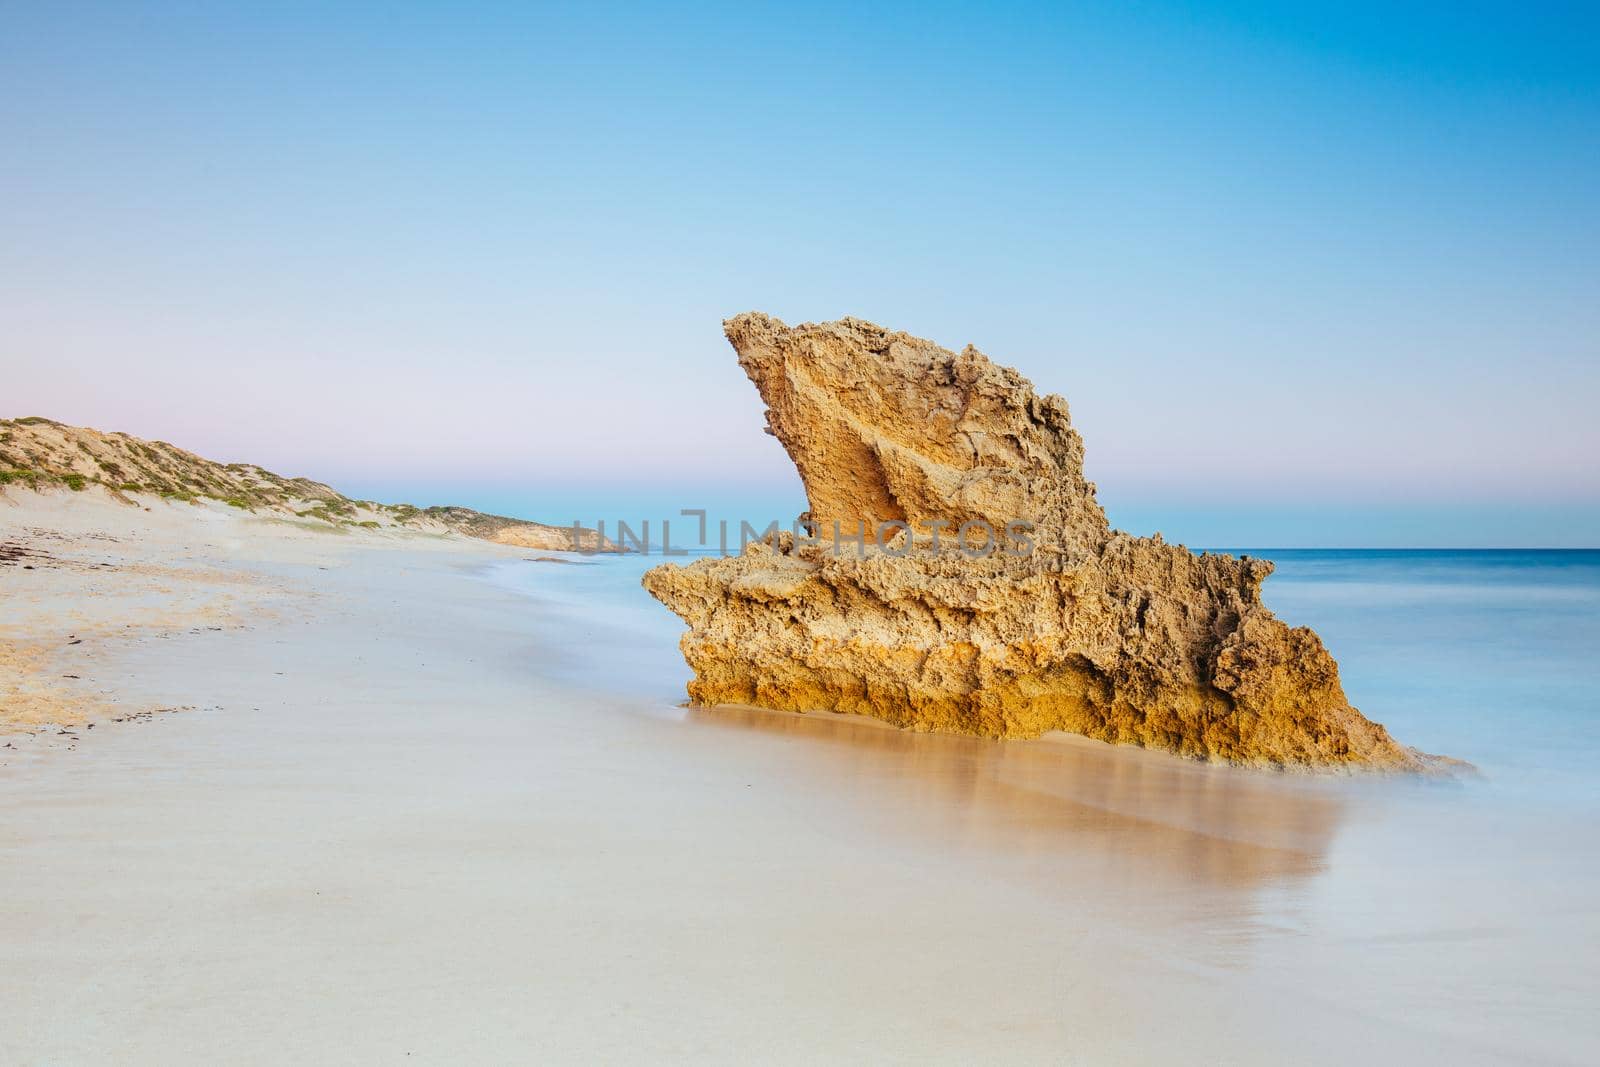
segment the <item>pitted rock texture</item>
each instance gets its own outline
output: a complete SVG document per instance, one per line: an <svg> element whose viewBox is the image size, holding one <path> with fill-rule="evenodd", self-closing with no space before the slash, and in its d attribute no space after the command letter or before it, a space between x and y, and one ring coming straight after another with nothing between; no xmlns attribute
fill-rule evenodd
<svg viewBox="0 0 1600 1067"><path fill-rule="evenodd" d="M953 534L963 522L982 521L998 533L1011 520L1028 519L1076 544L1100 544L1109 534L1106 518L1083 474L1083 446L1060 396L1038 397L1020 373L994 363L970 346L957 356L928 341L855 320L791 330L766 315L746 313L724 324L741 364L766 401L768 430L784 444L806 487L812 520L827 534L837 521L843 534L893 520L908 521L918 533L939 518L947 521Z"/></svg>
<svg viewBox="0 0 1600 1067"><path fill-rule="evenodd" d="M1207 554L1111 530L1083 471L1083 446L1060 396L1037 396L1025 378L969 347L960 353L855 319L792 328L757 312L727 320L726 333L767 407L768 425L798 467L809 500L808 527L749 545L741 556L656 567L643 578L646 589L689 624L680 646L695 675L688 693L697 704L739 703L792 711L827 710L866 714L909 728L1021 739L1059 730L1211 760L1254 764L1422 769L1434 759L1399 744L1347 703L1334 661L1313 631L1281 623L1261 602L1260 586L1273 569L1268 561ZM976 560L958 549L956 530L979 521L997 534L997 550ZM1002 532L1018 520L1031 523L1031 553ZM865 529L865 549L852 538Z"/></svg>

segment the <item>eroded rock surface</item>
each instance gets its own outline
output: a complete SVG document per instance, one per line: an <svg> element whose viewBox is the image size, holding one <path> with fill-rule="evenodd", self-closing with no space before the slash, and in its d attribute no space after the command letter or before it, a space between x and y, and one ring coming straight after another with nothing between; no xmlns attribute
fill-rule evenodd
<svg viewBox="0 0 1600 1067"><path fill-rule="evenodd" d="M695 675L688 694L698 704L741 703L795 711L822 709L866 714L909 728L1019 739L1058 730L1200 758L1243 763L1419 769L1432 759L1401 745L1347 703L1334 661L1311 629L1288 627L1263 606L1259 587L1273 569L1268 561L1191 553L1184 548L1111 530L1083 471L1083 446L1060 396L1037 396L1028 381L969 346L960 353L855 319L793 328L751 312L726 321L725 332L768 408L767 423L797 465L809 500L808 528L749 545L741 556L654 568L644 578L646 589L689 624L680 646ZM955 533L966 522L970 550L994 530L997 549L982 559L962 552ZM1021 520L1033 529L1012 539L1003 531ZM848 537L869 530L865 550Z"/></svg>

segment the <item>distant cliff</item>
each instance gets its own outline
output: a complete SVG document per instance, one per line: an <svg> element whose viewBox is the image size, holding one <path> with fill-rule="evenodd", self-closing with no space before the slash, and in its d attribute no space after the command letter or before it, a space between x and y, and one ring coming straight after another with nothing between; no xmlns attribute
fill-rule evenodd
<svg viewBox="0 0 1600 1067"><path fill-rule="evenodd" d="M0 493L8 487L84 489L97 485L130 505L142 494L177 501L213 500L253 513L311 520L337 528L397 528L436 533L452 532L498 543L545 550L616 550L615 544L586 529L575 546L571 528L482 513L464 507L418 507L350 499L324 484L304 478L287 478L250 463L220 464L163 442L61 424L41 417L0 420Z"/></svg>
<svg viewBox="0 0 1600 1067"><path fill-rule="evenodd" d="M1249 764L1420 769L1436 761L1397 742L1347 702L1334 661L1314 631L1286 626L1262 604L1260 584L1274 569L1268 561L1208 554L1112 530L1083 471L1083 445L1060 396L1038 396L1025 378L970 347L956 354L930 342L854 319L792 328L757 312L724 323L740 363L767 405L767 424L797 466L810 504L804 527L751 544L742 556L657 567L643 578L647 590L690 624L680 646L693 671L688 693L697 704L742 703L796 711L826 709L874 716L907 728L1027 738L1055 729L1204 759ZM993 538L992 552L973 550Z"/></svg>

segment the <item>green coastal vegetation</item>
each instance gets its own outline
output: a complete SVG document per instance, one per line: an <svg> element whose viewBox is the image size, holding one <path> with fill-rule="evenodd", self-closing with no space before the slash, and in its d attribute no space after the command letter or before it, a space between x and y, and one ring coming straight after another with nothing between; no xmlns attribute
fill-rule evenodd
<svg viewBox="0 0 1600 1067"><path fill-rule="evenodd" d="M479 538L557 548L562 545L542 543L553 538L571 538L569 529L457 507L427 507L352 499L312 479L286 477L251 463L217 463L163 441L145 440L123 433L74 427L38 415L0 421L0 488L15 486L37 491L61 488L78 493L97 486L122 503L137 504L131 494L142 494L173 502L197 504L209 501L246 512L307 520L331 529L403 527L438 532L449 530Z"/></svg>

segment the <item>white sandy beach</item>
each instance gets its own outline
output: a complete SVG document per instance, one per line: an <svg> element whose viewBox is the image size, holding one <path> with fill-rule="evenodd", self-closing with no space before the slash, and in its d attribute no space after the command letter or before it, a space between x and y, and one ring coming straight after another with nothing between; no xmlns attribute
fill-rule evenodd
<svg viewBox="0 0 1600 1067"><path fill-rule="evenodd" d="M1600 1046L1590 1000L1600 974L1572 945L1595 942L1594 858L1572 844L1590 825L1514 823L1446 786L1276 777L1061 740L1004 743L908 734L839 717L674 707L676 679L640 681L634 658L664 659L604 613L538 594L546 579L581 589L585 570L524 561L532 553L456 538L318 533L219 509L157 504L147 512L81 496L17 492L0 499L0 539L51 553L52 561L0 569L11 700L27 711L0 742L0 999L0 1062L767 1062L1346 1063L1354 1061L1591 1063Z"/></svg>
<svg viewBox="0 0 1600 1067"><path fill-rule="evenodd" d="M1600 4L851 4L2 2L0 18L0 1067L388 1066L1600 1067Z"/></svg>

